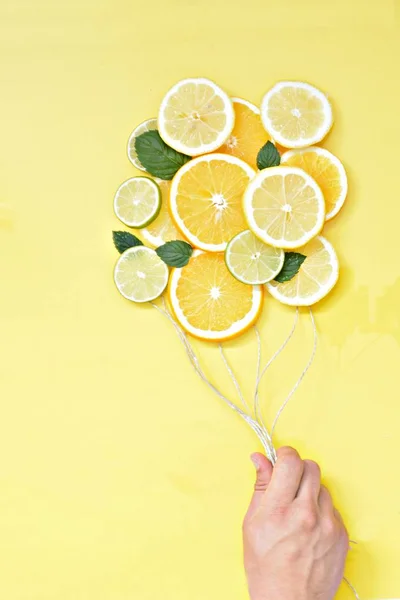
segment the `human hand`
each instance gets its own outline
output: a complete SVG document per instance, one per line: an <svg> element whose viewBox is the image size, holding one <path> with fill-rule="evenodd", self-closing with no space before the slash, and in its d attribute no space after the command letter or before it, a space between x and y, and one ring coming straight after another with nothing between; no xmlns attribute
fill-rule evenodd
<svg viewBox="0 0 400 600"><path fill-rule="evenodd" d="M286 447L278 450L278 458L274 468L264 455L258 453L251 456L257 470L257 479L253 496L243 524L244 550L244 561L251 600L332 600L342 580L349 543L348 535L340 515L334 507L329 492L321 483L320 469L316 463L302 459L294 449Z"/></svg>

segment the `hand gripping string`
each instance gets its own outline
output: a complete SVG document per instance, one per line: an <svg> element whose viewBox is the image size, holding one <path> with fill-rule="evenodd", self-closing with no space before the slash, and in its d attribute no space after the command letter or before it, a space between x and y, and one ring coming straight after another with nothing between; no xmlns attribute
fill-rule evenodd
<svg viewBox="0 0 400 600"><path fill-rule="evenodd" d="M150 303L155 308L172 323L185 349L187 355L195 371L206 384L232 409L241 416L248 425L253 429L260 441L269 460L275 465L276 459L276 453L270 436L261 418L261 422L255 420L232 402L207 378L201 368L196 354L186 334L171 315L166 306L165 299L162 297L163 307L162 309L153 302ZM261 353L261 339L258 331L255 327L258 346L257 372L256 387L254 401L254 407L259 415L259 407L258 390L262 377L275 359L286 346L293 334L298 321L298 310L297 308L295 322L288 337L271 359L270 359L260 375ZM315 357L317 342L317 331L315 321L310 308L310 315L313 326L314 336L314 341L313 350L309 360L299 379L293 388L278 412L273 424L272 433L280 416L290 399L297 389L310 367ZM242 401L247 406L239 384L220 344L220 352L225 365L238 393L239 397ZM348 579L344 577L343 580L352 592L356 600L360 600L358 593Z"/></svg>

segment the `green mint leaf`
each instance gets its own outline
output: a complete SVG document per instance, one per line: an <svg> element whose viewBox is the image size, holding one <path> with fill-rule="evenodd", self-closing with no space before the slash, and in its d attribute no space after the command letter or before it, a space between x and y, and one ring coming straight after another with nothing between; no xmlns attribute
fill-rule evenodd
<svg viewBox="0 0 400 600"><path fill-rule="evenodd" d="M269 167L276 166L280 165L281 158L279 153L277 149L274 144L269 140L260 150L257 156L257 166L259 170L262 170Z"/></svg>
<svg viewBox="0 0 400 600"><path fill-rule="evenodd" d="M113 241L115 246L119 253L122 253L129 248L141 245L143 245L142 241L138 238L130 233L125 231L113 231Z"/></svg>
<svg viewBox="0 0 400 600"><path fill-rule="evenodd" d="M176 240L167 242L163 245L156 249L156 252L161 259L169 266L174 267L181 268L187 265L191 256L193 252L193 249L191 245L183 241Z"/></svg>
<svg viewBox="0 0 400 600"><path fill-rule="evenodd" d="M171 180L178 170L187 162L192 158L176 151L165 143L162 139L157 130L152 130L142 134L135 139L135 147L139 161L149 174L164 180Z"/></svg>
<svg viewBox="0 0 400 600"><path fill-rule="evenodd" d="M301 266L307 257L297 252L286 252L285 257L284 264L279 274L275 277L275 281L282 283L291 280L298 272Z"/></svg>

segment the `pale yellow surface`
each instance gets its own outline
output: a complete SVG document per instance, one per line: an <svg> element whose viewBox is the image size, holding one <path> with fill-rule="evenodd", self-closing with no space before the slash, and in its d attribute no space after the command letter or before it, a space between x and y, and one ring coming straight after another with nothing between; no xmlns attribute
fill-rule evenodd
<svg viewBox="0 0 400 600"><path fill-rule="evenodd" d="M155 114L163 93L178 79L199 74L212 78L232 94L259 103L265 91L280 78L304 79L328 91L337 120L325 146L342 158L348 172L350 192L346 208L324 231L338 250L342 266L341 282L336 291L315 312L321 337L316 362L279 424L277 442L295 444L304 455L318 459L357 545L349 557L347 573L363 598L400 597L400 553L399 252L400 26L398 1L300 0L273 1L127 0L3 0L0 6L0 203L0 269L1 395L0 448L0 598L8 600L246 600L241 560L240 524L254 478L248 454L259 447L252 433L196 379L172 330L153 309L137 307L122 299L113 286L112 269L117 256L111 242L111 229L120 228L111 207L117 185L135 173L124 152L132 127ZM295 340L273 369L263 394L268 422L306 362L312 339L306 312ZM261 324L266 358L291 328L292 312L269 300ZM251 333L229 350L248 390L255 365L254 340ZM216 352L198 346L213 378L226 383ZM345 587L338 597L351 598Z"/></svg>

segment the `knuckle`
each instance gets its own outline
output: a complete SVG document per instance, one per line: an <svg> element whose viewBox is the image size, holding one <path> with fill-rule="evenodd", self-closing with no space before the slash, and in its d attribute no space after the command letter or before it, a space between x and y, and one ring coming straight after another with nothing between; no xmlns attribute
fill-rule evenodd
<svg viewBox="0 0 400 600"><path fill-rule="evenodd" d="M262 491L262 492L266 491L267 487L268 487L268 483L264 481L257 480L254 486L254 491Z"/></svg>
<svg viewBox="0 0 400 600"><path fill-rule="evenodd" d="M300 525L303 531L307 532L311 532L315 530L318 524L318 516L317 511L312 507L308 506L299 511L299 519Z"/></svg>
<svg viewBox="0 0 400 600"><path fill-rule="evenodd" d="M285 549L285 554L286 558L289 563L297 563L297 562L300 557L302 553L302 550L299 544L292 542L293 543L288 543Z"/></svg>
<svg viewBox="0 0 400 600"><path fill-rule="evenodd" d="M301 460L301 459L297 451L293 448L289 446L284 446L279 449L277 453L278 457L278 458L286 460Z"/></svg>
<svg viewBox="0 0 400 600"><path fill-rule="evenodd" d="M329 518L324 521L323 526L323 530L326 537L330 539L333 539L337 537L338 531L337 523L333 519Z"/></svg>

